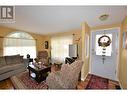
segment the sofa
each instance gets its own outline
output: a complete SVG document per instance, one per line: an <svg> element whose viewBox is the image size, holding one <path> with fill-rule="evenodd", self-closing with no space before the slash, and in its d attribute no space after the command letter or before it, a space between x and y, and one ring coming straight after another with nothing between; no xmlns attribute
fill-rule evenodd
<svg viewBox="0 0 127 95"><path fill-rule="evenodd" d="M1 56L0 59L0 81L10 77L21 72L25 71L27 67L28 61L27 59L23 59L23 56L18 55L14 55L12 56Z"/></svg>
<svg viewBox="0 0 127 95"><path fill-rule="evenodd" d="M63 64L60 71L52 72L50 73L46 79L46 82L50 90L51 89L76 89L76 87L78 84L79 77L83 63L83 61L79 60L76 61L69 65L70 64Z"/></svg>

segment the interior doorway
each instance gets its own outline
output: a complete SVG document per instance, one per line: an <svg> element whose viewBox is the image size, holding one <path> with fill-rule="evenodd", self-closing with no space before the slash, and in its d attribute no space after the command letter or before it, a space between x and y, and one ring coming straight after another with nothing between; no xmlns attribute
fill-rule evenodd
<svg viewBox="0 0 127 95"><path fill-rule="evenodd" d="M116 80L117 80L117 76L119 57L119 32L120 32L119 28L114 28L116 29L110 29L100 30L92 31L91 34L91 39L90 56L90 73L104 77L109 79Z"/></svg>

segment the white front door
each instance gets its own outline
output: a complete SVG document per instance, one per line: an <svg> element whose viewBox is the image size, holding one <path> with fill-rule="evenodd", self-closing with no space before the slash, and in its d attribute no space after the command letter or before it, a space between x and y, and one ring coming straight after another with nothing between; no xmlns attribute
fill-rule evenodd
<svg viewBox="0 0 127 95"><path fill-rule="evenodd" d="M107 78L114 80L117 80L116 71L117 71L118 55L118 51L119 43L118 39L119 39L118 35L119 33L119 29L111 29L107 30L103 30L93 31L91 37L91 60L90 73L101 76ZM106 50L108 51L104 51L107 53L103 53L107 55L105 56L101 56L103 55L102 52L103 52L102 47L99 46L98 48L98 38L100 38L103 34L104 36L104 34L108 36L110 36L111 42L110 46L106 47Z"/></svg>

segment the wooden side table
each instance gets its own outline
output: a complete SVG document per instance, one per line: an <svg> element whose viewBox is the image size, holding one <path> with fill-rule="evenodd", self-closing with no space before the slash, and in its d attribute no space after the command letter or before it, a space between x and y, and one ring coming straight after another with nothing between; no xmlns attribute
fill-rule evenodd
<svg viewBox="0 0 127 95"><path fill-rule="evenodd" d="M29 71L29 76L34 79L39 83L42 81L44 81L48 75L48 73L51 69L51 66L48 66L44 68L39 68L33 65L34 64L29 64L27 68Z"/></svg>

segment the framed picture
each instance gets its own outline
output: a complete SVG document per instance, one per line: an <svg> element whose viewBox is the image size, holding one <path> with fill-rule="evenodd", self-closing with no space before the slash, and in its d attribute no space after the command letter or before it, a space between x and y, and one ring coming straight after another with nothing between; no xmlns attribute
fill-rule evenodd
<svg viewBox="0 0 127 95"><path fill-rule="evenodd" d="M48 41L45 41L45 49L48 49Z"/></svg>
<svg viewBox="0 0 127 95"><path fill-rule="evenodd" d="M123 35L123 48L126 49L127 49L127 32L124 32Z"/></svg>

